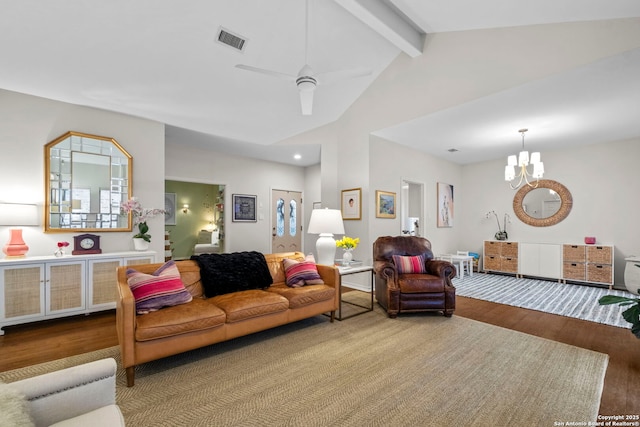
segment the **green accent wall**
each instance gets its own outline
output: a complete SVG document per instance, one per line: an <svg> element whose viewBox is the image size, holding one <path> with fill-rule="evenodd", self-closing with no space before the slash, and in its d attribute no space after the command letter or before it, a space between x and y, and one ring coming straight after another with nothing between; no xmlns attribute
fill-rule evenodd
<svg viewBox="0 0 640 427"><path fill-rule="evenodd" d="M165 225L165 230L170 232L169 236L173 252L172 258L176 260L183 259L189 259L193 254L193 250L201 230L220 230L220 252L224 250L224 209L220 210L216 205L224 205L224 185L216 185L186 182L165 180L165 193L176 193L176 225ZM184 214L183 209L184 203L189 205L188 211Z"/></svg>

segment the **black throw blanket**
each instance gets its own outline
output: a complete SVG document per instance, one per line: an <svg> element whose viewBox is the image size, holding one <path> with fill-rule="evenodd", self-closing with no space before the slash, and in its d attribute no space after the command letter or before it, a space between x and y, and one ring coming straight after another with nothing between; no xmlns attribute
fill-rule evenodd
<svg viewBox="0 0 640 427"><path fill-rule="evenodd" d="M272 278L263 254L255 251L241 252L217 254L204 254L190 257L192 260L196 260L200 266L202 283L207 297L251 289L267 289L272 283Z"/></svg>

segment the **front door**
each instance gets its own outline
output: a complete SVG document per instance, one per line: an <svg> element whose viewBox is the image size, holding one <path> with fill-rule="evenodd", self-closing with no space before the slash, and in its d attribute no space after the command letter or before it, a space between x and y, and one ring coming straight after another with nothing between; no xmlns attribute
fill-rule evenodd
<svg viewBox="0 0 640 427"><path fill-rule="evenodd" d="M302 196L301 192L281 190L272 190L272 253L298 251L302 251L302 229L301 216Z"/></svg>

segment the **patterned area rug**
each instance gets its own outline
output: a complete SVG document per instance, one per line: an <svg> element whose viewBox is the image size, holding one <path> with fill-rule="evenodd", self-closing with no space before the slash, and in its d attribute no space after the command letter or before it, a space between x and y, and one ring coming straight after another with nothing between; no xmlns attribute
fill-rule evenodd
<svg viewBox="0 0 640 427"><path fill-rule="evenodd" d="M596 422L608 359L607 355L456 316L448 318L436 313L415 313L391 319L376 305L373 311L339 322L330 323L326 317L319 316L137 366L135 387L127 387L124 369L118 369L116 399L128 426L142 427L201 426L255 426L324 427L399 426L552 426L565 421ZM0 380L8 382L105 357L120 359L118 347L1 373Z"/></svg>
<svg viewBox="0 0 640 427"><path fill-rule="evenodd" d="M453 281L457 295L555 314L629 329L631 325L623 319L621 313L626 309L616 305L599 306L598 302L599 298L605 295L614 295L630 297L637 297L629 292L582 285L568 284L529 278L517 278L510 276L476 273L472 277L466 276L462 279L456 277Z"/></svg>

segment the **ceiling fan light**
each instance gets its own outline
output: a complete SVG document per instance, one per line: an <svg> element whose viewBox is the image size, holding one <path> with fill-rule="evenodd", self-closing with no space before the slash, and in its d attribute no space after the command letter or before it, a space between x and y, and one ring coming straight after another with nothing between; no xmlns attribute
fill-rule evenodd
<svg viewBox="0 0 640 427"><path fill-rule="evenodd" d="M312 113L313 101L313 97L314 91L306 91L300 90L300 95L301 109L303 115L311 115Z"/></svg>

